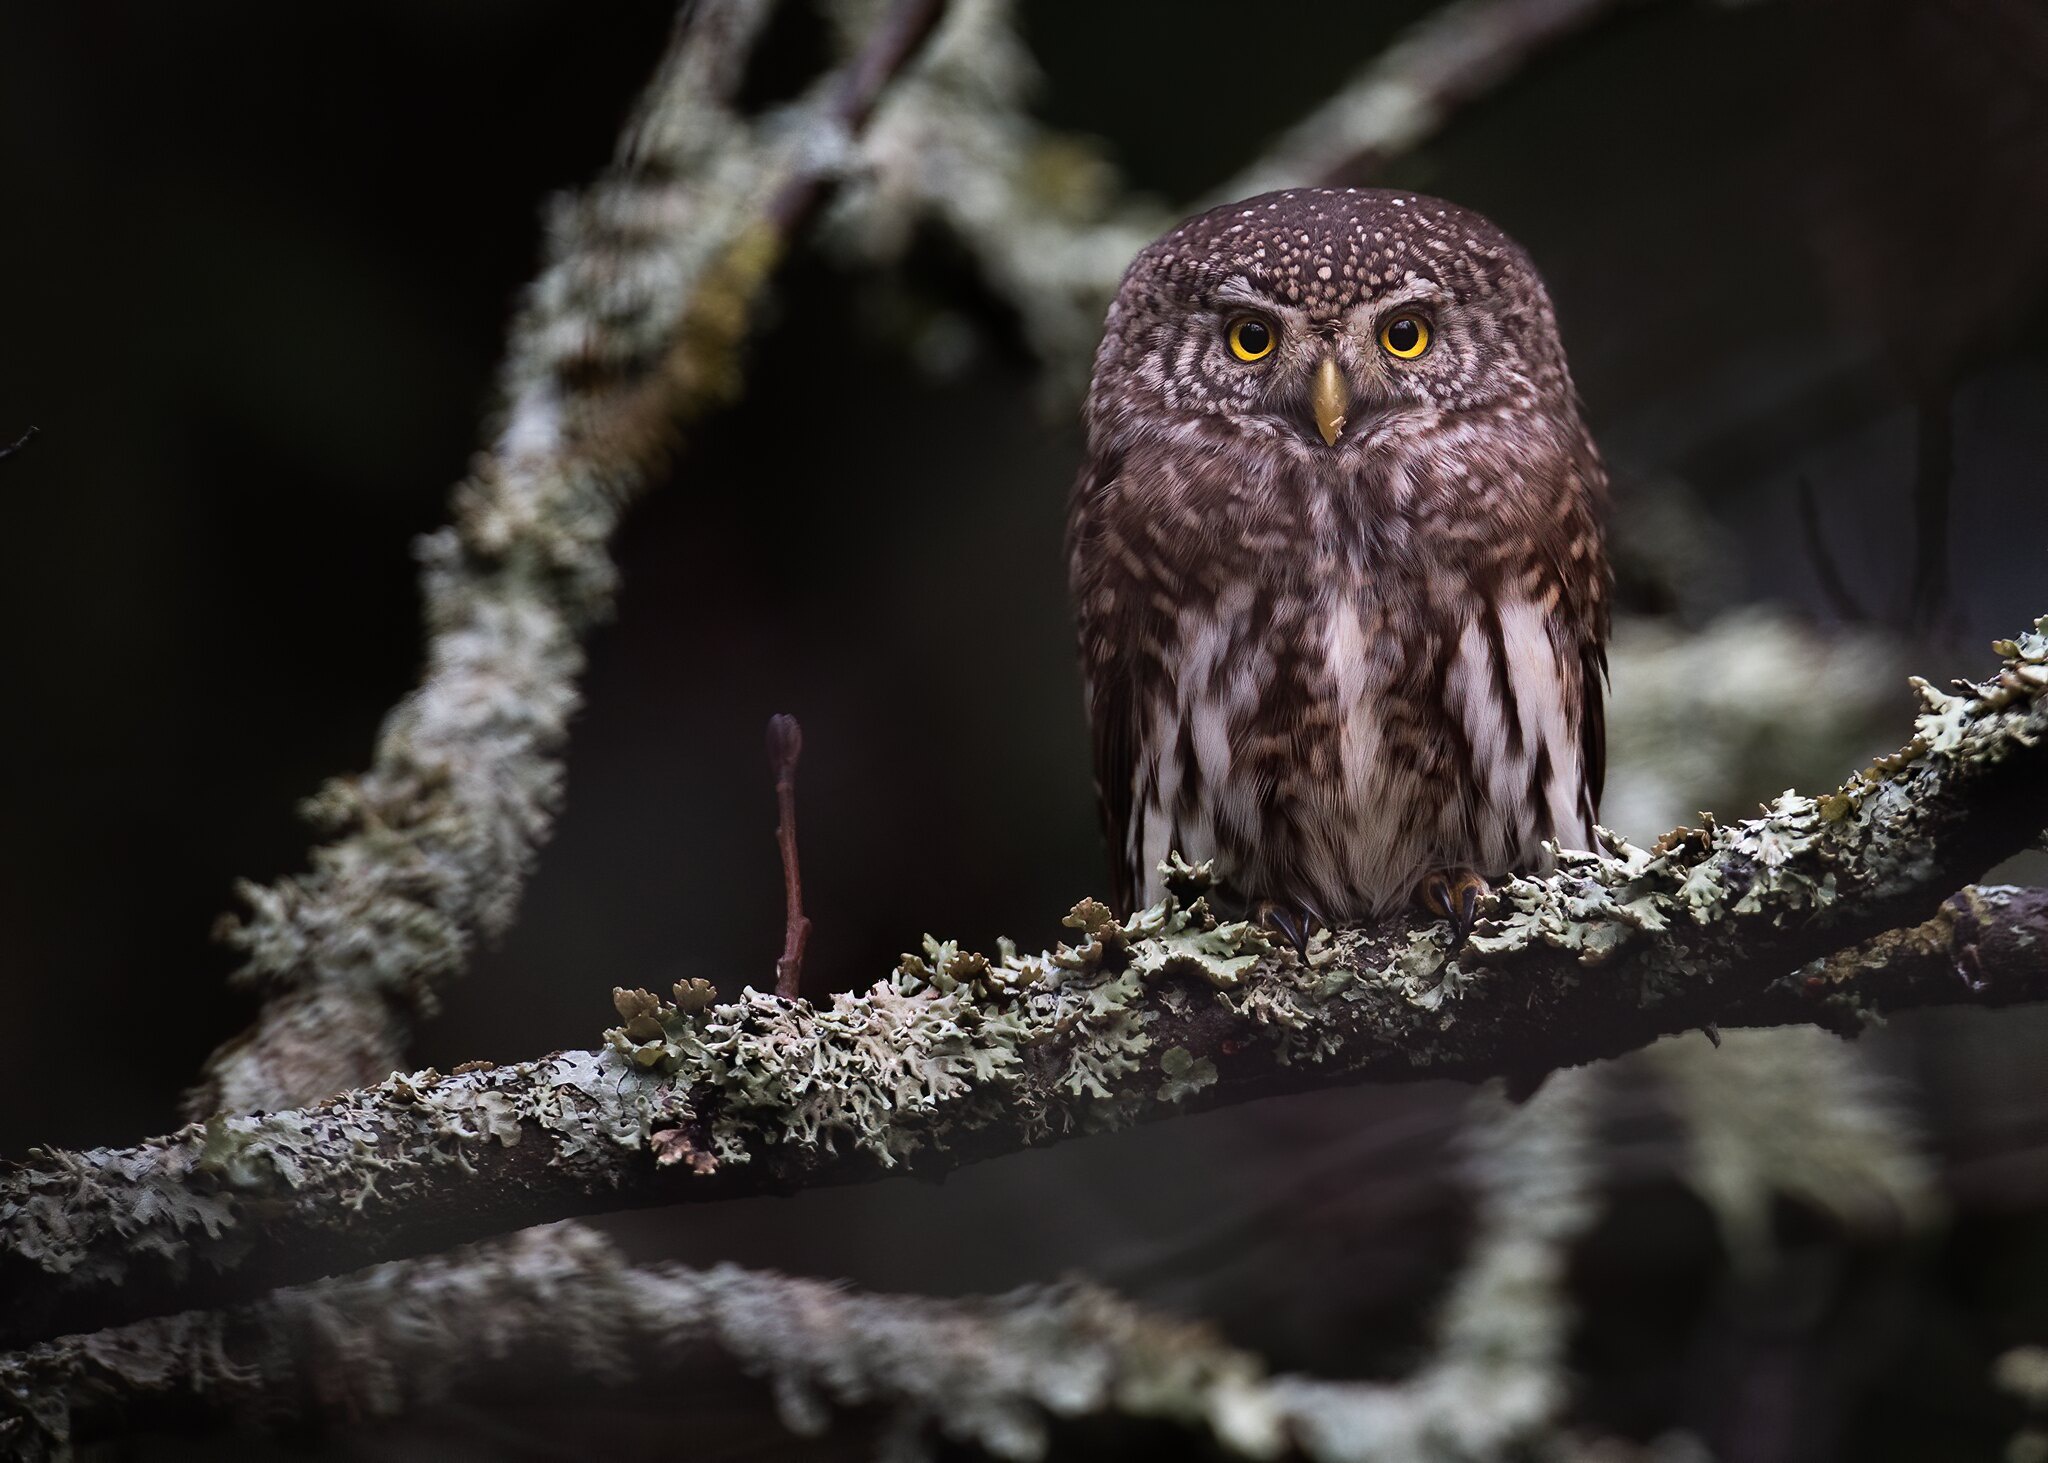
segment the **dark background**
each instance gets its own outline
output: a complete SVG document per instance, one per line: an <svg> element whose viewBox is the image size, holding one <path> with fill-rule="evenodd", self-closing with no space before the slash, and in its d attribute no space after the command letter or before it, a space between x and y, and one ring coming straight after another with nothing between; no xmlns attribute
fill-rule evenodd
<svg viewBox="0 0 2048 1463"><path fill-rule="evenodd" d="M292 807L329 775L365 765L381 715L414 682L420 642L410 549L475 450L509 307L535 266L539 204L597 171L670 26L669 4L372 0L344 9L97 2L0 13L0 441L33 423L42 434L0 477L0 1149L120 1142L165 1129L206 1052L252 1012L207 933L235 881L299 869L310 837ZM762 724L787 709L807 731L799 798L816 991L866 985L924 932L1046 945L1057 913L1102 882L1058 544L1078 442L1071 401L1048 401L1009 316L946 239L930 237L886 280L803 258L786 273L750 353L748 398L702 425L624 530L619 619L598 632L570 758L568 807L513 930L422 1033L419 1061L512 1060L596 1040L613 985L770 983L782 922ZM1917 433L1942 402L1954 416L1955 591L1912 655L1933 679L1988 667L1986 643L2048 609L2048 327L2048 14L2021 0L1637 5L1546 54L1382 176L1481 208L1523 241L1551 281L1589 416L1616 470L1620 518L1675 500L1731 545L1724 577L1636 594L1636 609L1702 617L1754 598L1837 623L1794 516L1804 479L1854 595L1881 626L1905 623ZM1435 1168L1460 1092L1439 1087L1326 1095L1019 1158L930 1190L819 1196L636 1222L648 1252L746 1260L913 1289L991 1289L1081 1267L1149 1298L1209 1312L1279 1362L1333 1375L1397 1364L1460 1236ZM1050 124L1100 136L1135 186L1169 199L1199 197L1425 6L1026 5ZM1981 1388L1998 1347L2048 1334L2040 1178L2031 1167L1927 1255L1870 1257L1885 1324L1818 1368L1833 1430L1781 1454L1994 1455L2014 1418ZM1682 1419L1710 1433L1741 1408L1712 1353L1713 1239L1694 1201L1672 1188L1637 1197L1657 1254L1607 1244L1588 1286L1670 1287L1656 1320L1588 1338L1670 1350L1670 1375L1599 1394L1610 1420L1646 1432ZM906 293L971 325L980 348L962 372L937 380L913 368L881 305ZM1889 1060L1905 1069L1951 1047L2036 1066L1966 1016L1902 1023ZM786 93L818 52L800 20L774 34L752 92ZM1902 1371L1976 1391L1962 1408L1886 1385ZM2035 1108L2006 1143L2048 1143Z"/></svg>

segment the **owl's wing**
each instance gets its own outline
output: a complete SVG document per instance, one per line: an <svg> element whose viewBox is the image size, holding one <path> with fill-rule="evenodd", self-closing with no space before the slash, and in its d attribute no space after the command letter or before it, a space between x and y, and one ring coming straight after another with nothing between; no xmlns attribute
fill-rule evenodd
<svg viewBox="0 0 2048 1463"><path fill-rule="evenodd" d="M1121 915L1130 913L1136 893L1130 859L1130 824L1138 757L1136 684L1122 646L1129 642L1115 621L1115 608L1106 609L1097 592L1102 569L1097 516L1101 493L1115 477L1117 463L1089 461L1080 472L1070 504L1067 541L1069 569L1090 724L1099 813L1109 852L1111 906Z"/></svg>
<svg viewBox="0 0 2048 1463"><path fill-rule="evenodd" d="M1610 629L1610 575L1598 514L1606 505L1606 473L1589 439L1582 439L1577 453L1576 476L1581 488L1569 525L1571 547L1567 558L1559 564L1559 576L1568 622L1577 643L1580 678L1580 746L1588 825L1596 823L1604 786L1606 763L1605 699L1608 681L1607 641Z"/></svg>
<svg viewBox="0 0 2048 1463"><path fill-rule="evenodd" d="M1580 741L1586 793L1589 803L1588 822L1597 821L1598 808L1604 789L1605 765L1605 696L1608 677L1608 664L1604 637L1588 633L1582 640L1580 649L1581 695Z"/></svg>
<svg viewBox="0 0 2048 1463"><path fill-rule="evenodd" d="M1091 726L1100 816L1110 855L1110 905L1121 917L1132 912L1136 897L1135 876L1130 857L1130 826L1137 757L1135 702L1127 678L1104 679L1091 671L1088 677Z"/></svg>

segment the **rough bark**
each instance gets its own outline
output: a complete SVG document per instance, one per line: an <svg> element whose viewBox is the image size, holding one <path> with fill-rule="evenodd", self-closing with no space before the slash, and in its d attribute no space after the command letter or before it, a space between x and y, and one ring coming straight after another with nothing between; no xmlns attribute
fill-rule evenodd
<svg viewBox="0 0 2048 1463"><path fill-rule="evenodd" d="M501 367L502 423L469 477L453 491L453 523L420 542L428 642L420 684L387 718L370 771L330 782L306 810L331 835L306 874L240 890L250 913L223 921L222 936L245 957L235 979L265 995L256 1023L215 1051L186 1103L187 1116L302 1104L382 1078L400 1066L415 1016L432 1013L437 987L461 973L474 942L503 932L560 803L566 725L579 705L584 633L609 614L616 579L607 544L625 508L667 460L679 418L707 399L729 393L755 295L890 82L906 65L944 8L940 0L900 0L881 12L848 63L774 124L749 124L727 111L771 0L710 0L684 8L671 45L602 179L554 211L546 265L528 292Z"/></svg>
<svg viewBox="0 0 2048 1463"><path fill-rule="evenodd" d="M1929 705L1909 746L1818 801L1787 793L1755 820L1675 833L1649 852L1617 843L1601 856L1566 854L1557 874L1503 888L1465 952L1447 965L1435 927L1340 931L1306 965L1244 924L1217 924L1183 868L1182 893L1120 925L1091 900L1067 917L1078 942L1047 955L988 959L933 940L887 981L819 1008L753 992L721 1005L702 981L677 989L674 1002L625 991L606 1048L444 1078L429 1071L294 1112L223 1117L129 1149L33 1154L0 1180L0 1288L16 1299L0 1324L7 1345L202 1304L571 1215L945 1169L994 1154L1198 1108L1346 1081L1535 1074L1637 1048L1664 1034L1721 1022L1855 1024L1863 1011L1968 1000L1987 1005L2048 997L2048 973L2014 934L2000 981L1961 982L1937 960L1847 964L1836 978L1784 974L1854 943L1927 917L1956 885L2036 840L2048 816L2048 632L2003 644L2008 663L1994 680L1952 696L1921 686Z"/></svg>
<svg viewBox="0 0 2048 1463"><path fill-rule="evenodd" d="M629 1267L602 1238L583 1230L567 1245L542 1235L276 1294L240 1311L188 1313L47 1344L0 1359L0 1430L11 1456L38 1458L127 1429L245 1417L352 1425L455 1396L510 1402L564 1394L658 1394L678 1418L720 1407L770 1411L752 1388L733 1395L736 1371L766 1382L782 1424L804 1436L824 1432L837 1408L881 1405L895 1433L935 1432L1011 1458L1041 1456L1051 1421L1112 1414L1159 1417L1220 1434L1232 1453L1271 1457L1286 1429L1285 1405L1253 1356L1227 1346L1207 1328L1146 1313L1098 1289L1078 1283L967 1301L864 1295L830 1283L723 1268Z"/></svg>
<svg viewBox="0 0 2048 1463"><path fill-rule="evenodd" d="M1413 1380L1392 1386L1267 1376L1258 1358L1229 1346L1209 1328L1158 1315L1079 1282L956 1301L856 1293L838 1285L719 1267L628 1266L604 1238L566 1224L453 1255L383 1265L353 1276L279 1291L246 1307L163 1317L0 1356L0 1443L29 1460L63 1455L71 1446L142 1427L191 1427L231 1419L351 1426L452 1398L503 1408L606 1396L622 1411L657 1395L669 1416L750 1415L755 1437L768 1407L796 1434L821 1434L840 1410L863 1409L901 1457L937 1437L976 1444L1000 1458L1044 1457L1052 1428L1111 1418L1161 1420L1204 1435L1219 1454L1262 1459L1290 1450L1323 1460L1400 1457L1418 1463L1487 1457L1552 1423L1566 1398L1561 1361L1570 1323L1563 1282L1568 1246L1598 1214L1588 1084L1563 1078L1523 1108L1483 1094L1462 1162L1480 1206L1474 1252L1443 1308L1436 1352Z"/></svg>

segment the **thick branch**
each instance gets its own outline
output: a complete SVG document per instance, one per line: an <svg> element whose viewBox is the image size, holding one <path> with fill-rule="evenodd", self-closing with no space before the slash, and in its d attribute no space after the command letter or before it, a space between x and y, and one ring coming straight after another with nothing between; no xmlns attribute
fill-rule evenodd
<svg viewBox="0 0 2048 1463"><path fill-rule="evenodd" d="M1943 903L1932 918L1918 926L1886 932L1863 944L1826 956L1736 1006L1733 1026L1780 1026L1810 1022L1853 1035L1869 1017L1922 1006L1958 1003L1993 1005L2048 998L2048 889L1993 885L1967 887Z"/></svg>
<svg viewBox="0 0 2048 1463"><path fill-rule="evenodd" d="M733 1395L736 1371L766 1382L784 1425L808 1436L825 1431L835 1409L881 1405L896 1433L937 1432L1008 1457L1040 1457L1052 1420L1116 1414L1159 1417L1216 1434L1232 1452L1260 1458L1277 1453L1292 1411L1315 1412L1266 1380L1256 1358L1227 1346L1207 1328L1153 1315L1080 1283L983 1299L943 1300L858 1294L835 1284L721 1268L628 1267L604 1239L582 1230L569 1245L527 1235L483 1252L395 1266L279 1294L236 1312L193 1312L48 1344L0 1359L0 1440L13 1456L48 1456L67 1444L153 1423L254 1417L353 1424L452 1396L480 1395L504 1401L561 1395L565 1384L614 1392L622 1409L651 1396L678 1418L708 1406L764 1406Z"/></svg>
<svg viewBox="0 0 2048 1463"><path fill-rule="evenodd" d="M2037 839L2048 813L2048 633L2013 642L2000 677L1960 697L1932 691L1912 744L1819 801L1787 794L1757 820L1675 834L1651 853L1617 843L1608 855L1566 854L1555 876L1509 883L1456 963L1445 969L1435 927L1343 932L1307 967L1244 924L1218 925L1203 903L1169 900L1120 926L1090 900L1067 918L1081 942L1048 955L988 960L933 941L886 982L821 1008L755 993L716 1007L702 981L677 989L675 1004L624 991L609 1048L452 1077L401 1078L300 1111L216 1119L127 1150L32 1154L0 1183L0 1290L15 1300L0 1323L2 1344L198 1305L578 1213L870 1179L905 1167L940 1170L994 1154L1200 1107L1350 1080L1530 1073L1619 1053L1695 1025L1748 1020L1842 1023L1844 1010L1972 1000L1986 1005L2048 997L2048 969L2016 956L2009 984L1966 985L1931 962L1889 964L1867 999L1853 976L1815 988L1810 1002L1771 991L1783 972L1929 914L1960 882Z"/></svg>
<svg viewBox="0 0 2048 1463"><path fill-rule="evenodd" d="M0 1356L0 1440L14 1457L46 1458L80 1442L142 1427L261 1418L274 1423L358 1423L453 1397L499 1407L604 1392L621 1413L654 1396L670 1416L775 1409L794 1432L823 1432L837 1407L879 1410L882 1435L907 1442L939 1434L1013 1459L1044 1456L1050 1426L1107 1417L1160 1419L1209 1435L1220 1453L1261 1459L1291 1445L1311 1457L1459 1462L1496 1456L1550 1426L1566 1398L1562 1366L1569 1316L1562 1294L1567 1248L1596 1215L1588 1084L1564 1078L1518 1109L1482 1092L1465 1162L1481 1211L1472 1257L1444 1307L1435 1354L1410 1382L1392 1385L1265 1378L1263 1364L1201 1327L1150 1314L1096 1288L1075 1284L958 1301L864 1295L833 1285L733 1269L629 1268L606 1241L578 1225L552 1226L465 1253L403 1262L276 1294L229 1312L186 1312Z"/></svg>

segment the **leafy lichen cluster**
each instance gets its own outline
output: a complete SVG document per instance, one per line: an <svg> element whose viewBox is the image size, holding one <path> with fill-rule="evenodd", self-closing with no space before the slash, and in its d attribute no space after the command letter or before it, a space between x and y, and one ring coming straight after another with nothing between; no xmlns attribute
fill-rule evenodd
<svg viewBox="0 0 2048 1463"><path fill-rule="evenodd" d="M625 1089L646 1114L646 1132L664 1123L705 1123L705 1150L716 1164L748 1162L763 1146L789 1152L864 1150L891 1168L926 1148L1027 1111L1026 1125L1041 1133L1115 1125L1152 1100L1176 1103L1215 1082L1215 1065L1180 1048L1154 1057L1163 1078L1154 1092L1133 1091L1129 1080L1153 1055L1147 987L1186 975L1220 992L1238 989L1271 944L1255 925L1217 920L1203 896L1209 870L1174 859L1165 866L1178 892L1120 922L1097 900L1082 900L1062 921L1075 937L1046 954L1022 955L1006 940L993 958L929 936L888 978L863 992L838 994L819 1007L749 990L737 1001L715 1005L702 981L664 1000L642 990L614 991L621 1024L605 1032L607 1050L634 1078Z"/></svg>

